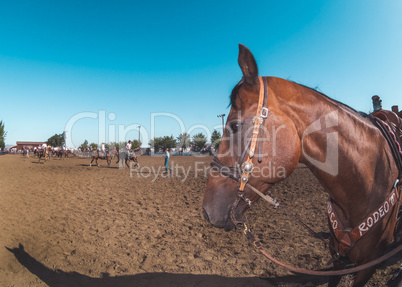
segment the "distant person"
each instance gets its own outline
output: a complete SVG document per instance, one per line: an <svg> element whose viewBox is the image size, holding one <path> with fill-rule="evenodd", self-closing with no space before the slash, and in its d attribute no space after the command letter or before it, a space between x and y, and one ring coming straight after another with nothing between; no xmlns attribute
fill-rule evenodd
<svg viewBox="0 0 402 287"><path fill-rule="evenodd" d="M131 140L129 140L128 143L127 143L125 148L127 152L128 157L130 157L131 154L132 144Z"/></svg>
<svg viewBox="0 0 402 287"><path fill-rule="evenodd" d="M105 158L106 158L106 152L105 147L105 143L102 143L101 148L101 149L103 153Z"/></svg>
<svg viewBox="0 0 402 287"><path fill-rule="evenodd" d="M172 170L173 169L169 167L168 164L170 156L169 151L168 153L168 149L165 149L164 154L165 162L164 164L165 170L164 174L167 174L169 169L171 172Z"/></svg>

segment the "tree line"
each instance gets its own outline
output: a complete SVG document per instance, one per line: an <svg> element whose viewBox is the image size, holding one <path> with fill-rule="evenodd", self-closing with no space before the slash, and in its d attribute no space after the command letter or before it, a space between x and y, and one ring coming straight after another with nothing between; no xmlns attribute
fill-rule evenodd
<svg viewBox="0 0 402 287"><path fill-rule="evenodd" d="M191 138L189 134L183 133L174 139L173 135L169 136L157 137L153 138L149 143L150 147L156 152L174 148L185 149L190 148L196 152L200 151L206 148L206 144L208 140L204 134L200 133L196 134ZM214 130L211 136L211 145L214 149L218 148L221 138L221 133L215 130ZM127 141L116 143L118 142L105 143L105 147L110 150L114 149L118 150L125 148ZM90 147L93 151L99 148L98 144L94 143L90 143L86 140L78 147L84 151ZM62 135L55 135L49 139L47 143L49 144L53 142L58 143L56 139L61 137ZM137 140L132 140L132 147L133 149L137 148L141 146L141 142ZM59 146L58 144L53 146Z"/></svg>
<svg viewBox="0 0 402 287"><path fill-rule="evenodd" d="M189 148L196 152L200 151L206 148L206 144L208 140L205 134L199 133L190 138L190 135L187 133L181 133L176 139L172 136L157 137L151 140L149 144L153 149L154 147L155 152L162 150L174 148L185 149ZM219 145L221 139L221 135L218 131L214 130L211 136L211 146L215 149L217 149Z"/></svg>
<svg viewBox="0 0 402 287"><path fill-rule="evenodd" d="M201 133L196 134L191 139L189 133L183 133L175 138L172 136L156 137L149 142L150 147L154 148L155 152L167 149L177 148L184 149L190 148L196 152L200 151L206 147L207 137ZM64 145L64 132L59 134L55 134L46 141L47 145L58 147ZM218 148L221 138L221 133L215 130L214 130L211 136L211 145L214 149ZM5 146L5 137L7 133L3 121L0 121L0 148L3 150ZM116 148L118 151L126 146L127 142L113 142L109 143L105 143L105 147L110 150ZM98 144L94 143L90 143L86 140L78 147L83 150L90 148L95 151L98 147ZM140 147L142 143L137 140L132 140L132 148L134 149Z"/></svg>

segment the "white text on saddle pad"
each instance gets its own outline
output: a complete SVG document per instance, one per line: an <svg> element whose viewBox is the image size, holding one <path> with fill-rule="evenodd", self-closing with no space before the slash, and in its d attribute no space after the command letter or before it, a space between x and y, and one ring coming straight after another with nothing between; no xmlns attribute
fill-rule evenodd
<svg viewBox="0 0 402 287"><path fill-rule="evenodd" d="M396 203L395 198L395 194L392 194L392 195L388 200L384 202L382 206L380 207L374 212L363 222L359 225L359 229L360 235L361 236L365 233L375 224L388 213L395 204Z"/></svg>

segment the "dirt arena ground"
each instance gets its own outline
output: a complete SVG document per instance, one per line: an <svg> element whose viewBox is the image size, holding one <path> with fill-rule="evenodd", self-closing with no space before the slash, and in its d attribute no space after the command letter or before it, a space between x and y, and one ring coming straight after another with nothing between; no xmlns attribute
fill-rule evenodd
<svg viewBox="0 0 402 287"><path fill-rule="evenodd" d="M253 246L249 245L243 233L238 231L226 232L211 226L201 217L201 205L206 182L204 172L209 166L212 157L172 157L170 164L175 170L175 177L169 178L162 175L163 158L146 156L139 157L140 168L135 170L120 170L115 162L107 169L105 161L100 161L101 167L89 166L90 160L76 157L65 160L53 159L40 165L34 157L25 158L20 155L2 155L0 162L0 286L231 286L327 286L328 277L311 278L293 274L265 259ZM270 253L283 261L299 267L316 269L325 268L329 253L320 240L314 239L303 229L293 221L260 201L248 213L248 225ZM301 164L294 174L284 182L274 187L271 194L284 204L290 206L317 232L327 232L325 208L327 196L308 169ZM402 261L400 257L381 264L368 286L397 286L394 277ZM346 286L350 278L345 277L342 284Z"/></svg>

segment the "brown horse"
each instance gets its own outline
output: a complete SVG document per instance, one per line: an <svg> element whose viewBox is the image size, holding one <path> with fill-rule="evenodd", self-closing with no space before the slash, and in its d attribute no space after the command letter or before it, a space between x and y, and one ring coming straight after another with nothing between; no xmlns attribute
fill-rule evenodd
<svg viewBox="0 0 402 287"><path fill-rule="evenodd" d="M62 149L58 149L54 151L55 156L58 158L63 158L63 150Z"/></svg>
<svg viewBox="0 0 402 287"><path fill-rule="evenodd" d="M327 191L331 199L328 210L332 245L342 258L348 258L358 266L381 256L392 241L396 224L399 190L395 187L400 174L394 160L390 146L380 131L369 118L313 89L283 79L272 77L259 77L257 65L253 55L245 46L240 45L238 62L244 76L231 93L231 110L226 123L226 128L216 157L211 165L215 167L209 176L203 203L203 215L213 226L230 230L243 224L245 220L244 212L260 197L251 190L252 186L265 193L274 184L287 178L296 168L299 162L305 163ZM354 282L354 286L363 286L375 270L371 268L357 273ZM344 264L340 261L335 261L334 265L335 269L344 269ZM354 233L366 233L355 242ZM338 284L340 277L332 278L331 286ZM391 191L395 191L392 197L392 203L390 197ZM338 238L343 231L344 237Z"/></svg>
<svg viewBox="0 0 402 287"><path fill-rule="evenodd" d="M39 158L38 163L40 163L41 159L44 158L44 162L45 164L47 160L50 159L50 154L51 148L46 148L45 150L41 149L37 150L37 154L38 158Z"/></svg>
<svg viewBox="0 0 402 287"><path fill-rule="evenodd" d="M90 163L90 166L92 166L92 163L95 159L95 163L98 167L99 166L98 161L98 159L105 159L107 162L108 167L110 167L111 162L111 158L108 149L106 152L106 157L103 152L97 151L97 152L93 154L92 159Z"/></svg>
<svg viewBox="0 0 402 287"><path fill-rule="evenodd" d="M117 158L118 158L116 162L117 163L121 162L119 166L120 169L124 169L126 164L129 169L130 167L128 163L129 162L133 161L135 166L133 167L139 167L138 161L136 153L137 152L141 149L140 148L136 148L133 152L130 153L130 157L128 154L127 150L126 150L119 152L118 151Z"/></svg>
<svg viewBox="0 0 402 287"><path fill-rule="evenodd" d="M72 150L65 149L67 150L59 149L56 153L56 155L57 157L62 159L64 154L64 159L66 159L70 157L69 155L71 154L73 158L76 155L70 151Z"/></svg>

